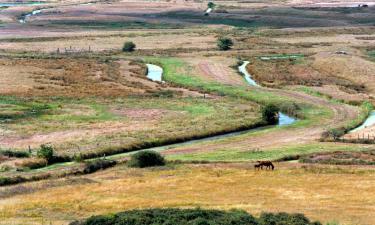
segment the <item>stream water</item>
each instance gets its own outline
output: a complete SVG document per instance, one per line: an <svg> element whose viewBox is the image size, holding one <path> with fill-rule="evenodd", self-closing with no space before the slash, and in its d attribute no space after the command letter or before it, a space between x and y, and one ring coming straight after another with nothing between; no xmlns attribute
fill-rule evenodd
<svg viewBox="0 0 375 225"><path fill-rule="evenodd" d="M375 125L375 111L372 111L369 116L362 125L350 131L351 132L349 133L356 132L363 129L368 127L371 126Z"/></svg>
<svg viewBox="0 0 375 225"><path fill-rule="evenodd" d="M169 144L161 146L142 149L134 151L116 154L105 157L111 159L116 159L128 156L136 152L149 150L156 151L163 151L191 144L220 139L224 138L237 136L271 128L272 126L262 126L264 127L252 128L247 130L230 132L225 134L216 135L209 137L197 138L193 140L186 141L182 141L178 143L173 144ZM154 81L163 82L162 79L163 70L161 67L151 64L146 64L148 69L147 78ZM293 123L297 120L284 114L280 112L279 115L279 122L278 126L288 125ZM73 162L66 162L54 164L50 166L35 170L48 170L49 168L53 168L62 167L68 165L73 164ZM256 84L256 82L252 80L250 75L246 70L242 70L246 73L243 74L247 76ZM241 68L245 68L246 66L241 65Z"/></svg>
<svg viewBox="0 0 375 225"><path fill-rule="evenodd" d="M155 81L162 82L162 78L163 70L162 68L156 65L150 64L146 64L146 65L148 69L147 74L147 78L153 81Z"/></svg>
<svg viewBox="0 0 375 225"><path fill-rule="evenodd" d="M240 73L242 73L245 79L248 83L249 85L254 86L260 87L260 86L252 77L247 70L246 67L249 63L249 61L244 61L242 65L238 67ZM281 112L278 113L279 117L278 126L281 126L290 125L296 122L296 119L285 114Z"/></svg>
<svg viewBox="0 0 375 225"><path fill-rule="evenodd" d="M26 23L28 19L32 16L42 13L42 10L44 9L37 9L39 10L35 10L30 13L23 16L19 19L19 22L22 23Z"/></svg>

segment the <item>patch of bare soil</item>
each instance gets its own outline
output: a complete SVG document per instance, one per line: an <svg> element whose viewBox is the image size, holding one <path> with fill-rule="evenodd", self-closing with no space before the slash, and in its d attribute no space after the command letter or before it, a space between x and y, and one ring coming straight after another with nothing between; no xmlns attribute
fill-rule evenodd
<svg viewBox="0 0 375 225"><path fill-rule="evenodd" d="M186 58L184 59L193 65L195 72L204 77L205 79L212 80L225 84L236 85L244 85L245 83L243 77L236 72L232 67L237 63L233 58L229 57L213 56L215 57L204 58L200 57L192 58Z"/></svg>

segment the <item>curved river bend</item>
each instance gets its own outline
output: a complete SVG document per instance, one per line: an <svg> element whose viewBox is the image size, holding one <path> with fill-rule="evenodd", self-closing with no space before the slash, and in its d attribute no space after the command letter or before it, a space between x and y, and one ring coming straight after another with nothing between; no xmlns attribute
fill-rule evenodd
<svg viewBox="0 0 375 225"><path fill-rule="evenodd" d="M253 86L260 87L260 86L252 77L247 70L246 67L249 63L249 61L244 61L242 65L238 67L240 73L242 73L245 79L249 85ZM281 112L278 113L279 117L278 126L281 126L290 125L296 122L296 119L285 114Z"/></svg>
<svg viewBox="0 0 375 225"><path fill-rule="evenodd" d="M369 116L364 122L363 124L358 127L354 129L349 132L350 133L356 132L371 126L375 125L375 111L372 111Z"/></svg>

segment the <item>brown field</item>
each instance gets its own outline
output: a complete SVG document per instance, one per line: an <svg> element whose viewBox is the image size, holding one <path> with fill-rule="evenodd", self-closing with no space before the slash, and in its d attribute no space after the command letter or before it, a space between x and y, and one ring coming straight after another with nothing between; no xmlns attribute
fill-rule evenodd
<svg viewBox="0 0 375 225"><path fill-rule="evenodd" d="M325 222L338 221L342 224L357 224L370 225L375 222L371 212L375 211L373 186L374 169L364 167L303 167L288 163L277 165L277 171L254 171L252 164L223 164L178 166L174 168L164 168L150 170L128 169L122 166L92 175L68 179L38 182L11 187L1 188L0 192L3 197L0 201L1 215L1 224L25 224L41 223L64 224L68 221L92 215L122 211L127 209L157 207L194 207L199 206L207 208L225 209L240 208L254 214L258 214L263 211L272 211L301 212L313 219L318 219ZM22 189L25 194L20 193L18 189Z"/></svg>
<svg viewBox="0 0 375 225"><path fill-rule="evenodd" d="M0 150L24 151L31 148L32 157L24 158L0 154L0 224L64 224L93 215L113 213L131 209L159 207L196 207L222 209L239 208L258 216L262 211L277 212L303 213L311 219L338 225L375 225L374 158L373 143L322 142L323 135L334 128L348 130L360 124L367 111L360 105L365 101L375 104L375 67L374 60L375 28L375 2L371 0L360 2L353 0L336 1L332 0L242 1L227 0L215 1L216 9L208 15L204 15L208 2L189 1L100 1L72 0L66 1L54 0L42 5L24 5L0 9ZM297 118L297 122L288 126L264 127L246 132L200 140L196 139L265 125L261 120L261 106L269 103L277 104L281 111ZM167 166L148 169L129 169L125 163L130 155L124 152L152 147L161 152L168 160ZM91 158L104 156L121 164L89 175L76 175L87 165L78 159L76 155ZM39 146L47 143L52 144L56 156L66 156L65 161L35 169L29 167L47 162L35 156ZM147 71L146 62L164 67L163 82L152 82L146 78ZM238 71L238 65L245 60L250 61L247 70L261 87L250 87ZM274 160L276 171L255 171L253 165L258 160ZM230 37L234 42L233 50L217 51L217 37ZM136 45L135 52L121 52L124 41L133 41ZM18 20L35 9L43 9L41 13L30 17L22 25ZM9 185L6 180L20 177L35 181ZM373 137L375 130L374 125L360 132ZM343 136L346 140L357 138L358 133L350 133ZM366 3L371 7L360 8L356 5Z"/></svg>

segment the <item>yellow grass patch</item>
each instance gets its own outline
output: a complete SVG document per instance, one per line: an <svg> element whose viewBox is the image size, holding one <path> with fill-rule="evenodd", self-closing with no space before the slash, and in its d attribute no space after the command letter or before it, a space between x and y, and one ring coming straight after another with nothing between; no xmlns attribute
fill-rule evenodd
<svg viewBox="0 0 375 225"><path fill-rule="evenodd" d="M318 219L325 222L335 220L343 224L375 224L375 219L372 214L375 209L375 196L373 188L375 184L374 170L354 168L317 168L307 169L299 168L285 164L277 165L277 171L255 171L251 165L232 164L228 165L194 165L163 169L126 169L122 167L118 167L86 177L88 182L80 184L69 185L67 180L65 186L39 189L41 182L24 185L26 189L36 188L34 193L10 197L0 201L0 210L1 224L7 224L18 221L22 224L38 223L40 218L58 225L62 218L66 221L89 216L93 214L103 214L137 208L162 207L194 207L198 206L221 209L241 208L251 213L258 214L263 211L270 211L301 212L313 219ZM47 181L50 185L55 182ZM2 187L1 192L6 190Z"/></svg>

